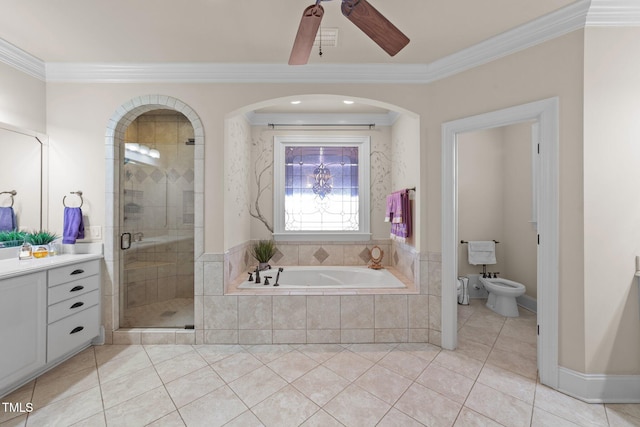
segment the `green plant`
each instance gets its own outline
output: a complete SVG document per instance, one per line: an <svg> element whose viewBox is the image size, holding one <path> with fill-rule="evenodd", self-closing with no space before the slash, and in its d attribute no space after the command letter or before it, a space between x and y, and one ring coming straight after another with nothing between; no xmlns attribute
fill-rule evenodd
<svg viewBox="0 0 640 427"><path fill-rule="evenodd" d="M34 231L26 234L25 239L27 242L33 245L45 245L50 243L59 237L59 236L53 233L47 231L41 230L39 231Z"/></svg>
<svg viewBox="0 0 640 427"><path fill-rule="evenodd" d="M4 231L0 232L0 247L13 247L21 245L24 242L26 233L21 231L14 230L12 231Z"/></svg>
<svg viewBox="0 0 640 427"><path fill-rule="evenodd" d="M275 255L276 247L274 240L260 240L253 244L251 251L252 255L258 262L262 263L266 263Z"/></svg>

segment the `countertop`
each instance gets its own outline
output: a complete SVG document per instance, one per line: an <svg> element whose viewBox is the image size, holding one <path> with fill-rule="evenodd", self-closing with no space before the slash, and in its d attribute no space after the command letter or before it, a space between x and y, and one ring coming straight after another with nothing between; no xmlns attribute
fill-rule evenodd
<svg viewBox="0 0 640 427"><path fill-rule="evenodd" d="M100 253L94 253L90 254L64 254L37 259L19 260L17 258L0 260L0 279L4 279L16 276L43 271L53 268L60 267L80 262L100 259L104 256Z"/></svg>

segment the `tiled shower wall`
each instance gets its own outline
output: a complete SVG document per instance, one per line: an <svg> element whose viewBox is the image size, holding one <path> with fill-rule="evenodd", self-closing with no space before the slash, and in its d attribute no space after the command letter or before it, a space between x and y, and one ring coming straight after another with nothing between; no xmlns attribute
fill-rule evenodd
<svg viewBox="0 0 640 427"><path fill-rule="evenodd" d="M425 254L421 256L411 248L388 242L380 242L389 246L390 256L385 255L386 261L398 257L397 267L402 271L406 268L413 269L413 275L405 275L419 279L419 293L404 295L334 295L324 296L302 295L224 295L224 276L237 277L228 274L230 265L236 272L244 273L252 262L245 254L249 244L238 246L224 255L205 254L197 264L196 277L203 277L202 284L196 284L196 342L210 344L350 343L393 342L430 342L440 346L440 254ZM341 246L343 258L348 259L349 254L358 258L357 246L361 252L365 245L345 244L324 245L306 243L302 244L277 244L283 255L279 265L294 265L282 263L294 260L297 251L298 261L310 256L316 259L316 264L329 265L330 254L321 264L317 258L319 249L324 248L328 254L337 246ZM358 265L366 265L363 259Z"/></svg>

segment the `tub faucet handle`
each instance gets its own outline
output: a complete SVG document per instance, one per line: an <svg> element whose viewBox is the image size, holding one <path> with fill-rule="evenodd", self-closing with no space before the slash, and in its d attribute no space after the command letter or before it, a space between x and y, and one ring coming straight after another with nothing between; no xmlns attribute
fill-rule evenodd
<svg viewBox="0 0 640 427"><path fill-rule="evenodd" d="M262 285L267 286L269 285L269 279L273 278L271 277L273 276L264 276L264 284Z"/></svg>
<svg viewBox="0 0 640 427"><path fill-rule="evenodd" d="M493 274L493 278L497 278L499 276L496 276L500 273L498 272L494 272Z"/></svg>
<svg viewBox="0 0 640 427"><path fill-rule="evenodd" d="M253 276L253 272L248 272L249 276L248 281L250 282L254 281Z"/></svg>

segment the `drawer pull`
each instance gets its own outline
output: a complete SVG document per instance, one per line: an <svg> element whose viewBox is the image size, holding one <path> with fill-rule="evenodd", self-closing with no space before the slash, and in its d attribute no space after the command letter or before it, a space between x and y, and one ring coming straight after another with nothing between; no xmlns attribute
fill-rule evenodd
<svg viewBox="0 0 640 427"><path fill-rule="evenodd" d="M84 328L83 326L79 326L75 328L70 332L70 334L74 334L79 332L83 330Z"/></svg>
<svg viewBox="0 0 640 427"><path fill-rule="evenodd" d="M75 275L84 273L84 270L82 269L78 269L74 270L74 271L69 274L71 275Z"/></svg>
<svg viewBox="0 0 640 427"><path fill-rule="evenodd" d="M84 286L79 285L74 287L70 290L70 292L74 292L79 291L85 288L84 287Z"/></svg>
<svg viewBox="0 0 640 427"><path fill-rule="evenodd" d="M70 308L70 309L74 309L80 307L84 305L84 302L77 302L73 304Z"/></svg>

